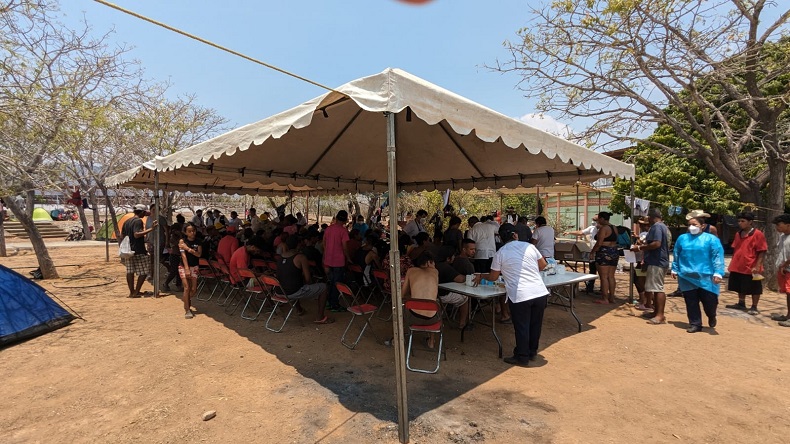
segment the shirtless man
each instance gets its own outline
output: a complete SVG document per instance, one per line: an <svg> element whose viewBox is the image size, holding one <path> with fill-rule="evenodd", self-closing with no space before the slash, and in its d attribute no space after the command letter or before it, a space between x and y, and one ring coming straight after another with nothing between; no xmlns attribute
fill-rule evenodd
<svg viewBox="0 0 790 444"><path fill-rule="evenodd" d="M433 255L429 251L424 251L413 260L413 267L409 268L406 274L402 289L402 296L404 300L412 297L420 299L436 300L438 295L439 274L435 266ZM430 325L437 322L440 319L441 313L436 311L417 310L413 311L410 310L406 312L408 325ZM435 345L435 335L430 332L427 342L427 347L433 349Z"/></svg>

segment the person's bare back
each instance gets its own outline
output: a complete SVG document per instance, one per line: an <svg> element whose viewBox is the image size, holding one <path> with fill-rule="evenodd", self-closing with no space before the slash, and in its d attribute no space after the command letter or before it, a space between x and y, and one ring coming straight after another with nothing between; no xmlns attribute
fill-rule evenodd
<svg viewBox="0 0 790 444"><path fill-rule="evenodd" d="M406 273L402 291L403 299L410 298L436 300L438 293L438 270L434 267L433 260L421 267L412 267ZM436 311L415 310L414 312L423 316L432 317Z"/></svg>

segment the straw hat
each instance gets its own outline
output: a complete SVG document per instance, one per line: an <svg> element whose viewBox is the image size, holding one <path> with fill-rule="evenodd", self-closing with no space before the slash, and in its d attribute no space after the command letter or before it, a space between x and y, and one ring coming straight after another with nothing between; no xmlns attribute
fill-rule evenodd
<svg viewBox="0 0 790 444"><path fill-rule="evenodd" d="M706 218L712 217L707 213L702 210L693 210L686 215L686 220L689 220L693 218L697 218L701 217Z"/></svg>

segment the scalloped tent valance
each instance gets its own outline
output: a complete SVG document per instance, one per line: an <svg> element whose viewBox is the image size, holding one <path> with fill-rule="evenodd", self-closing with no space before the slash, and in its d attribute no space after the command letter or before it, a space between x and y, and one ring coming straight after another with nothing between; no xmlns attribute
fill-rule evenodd
<svg viewBox="0 0 790 444"><path fill-rule="evenodd" d="M252 188L273 183L318 189L328 192L354 192L387 191L387 137L385 113L396 113L397 180L399 189L409 191L452 189L529 187L560 183L591 182L601 177L634 178L634 167L522 123L398 69L388 69L378 74L355 80L290 110L242 127L168 156L155 159L161 183L188 184L200 192L202 186L222 187L231 183L242 188L248 184ZM130 171L111 178L114 184L124 183L139 175Z"/></svg>

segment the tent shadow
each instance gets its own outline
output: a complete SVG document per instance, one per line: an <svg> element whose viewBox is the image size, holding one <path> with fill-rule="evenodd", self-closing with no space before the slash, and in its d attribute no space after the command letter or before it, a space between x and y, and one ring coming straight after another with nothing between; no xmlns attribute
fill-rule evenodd
<svg viewBox="0 0 790 444"><path fill-rule="evenodd" d="M240 307L232 316L225 313L225 308L211 301L194 301L200 316L208 316L274 356L281 362L330 391L342 405L350 411L367 413L381 420L397 421L393 348L384 345L383 340L393 337L392 323L374 319L372 323L374 335L366 331L355 350L349 350L340 343L340 338L350 319L349 313L332 313L336 323L325 325L312 324L316 311L316 301L307 301L304 305L308 312L302 317L291 317L281 333L274 333L263 328L268 315L263 314L255 321L242 320L239 315ZM465 333L461 343L460 331L450 323L444 323L444 348L446 359L441 360L438 374L407 372L408 406L411 419L437 408L513 368L498 358L497 345L489 327L481 325ZM578 333L578 325L566 308L551 305L546 309L541 344L541 351L562 340L593 329L589 323L606 313L597 306L595 310L583 304L577 307L577 312L583 323L582 332ZM431 369L436 363L436 351L420 349L423 345L419 335L414 338L415 351L409 361L412 366ZM510 356L515 343L512 325L496 325L497 332L502 342L504 356ZM533 362L535 367L548 365L548 361L541 357Z"/></svg>

